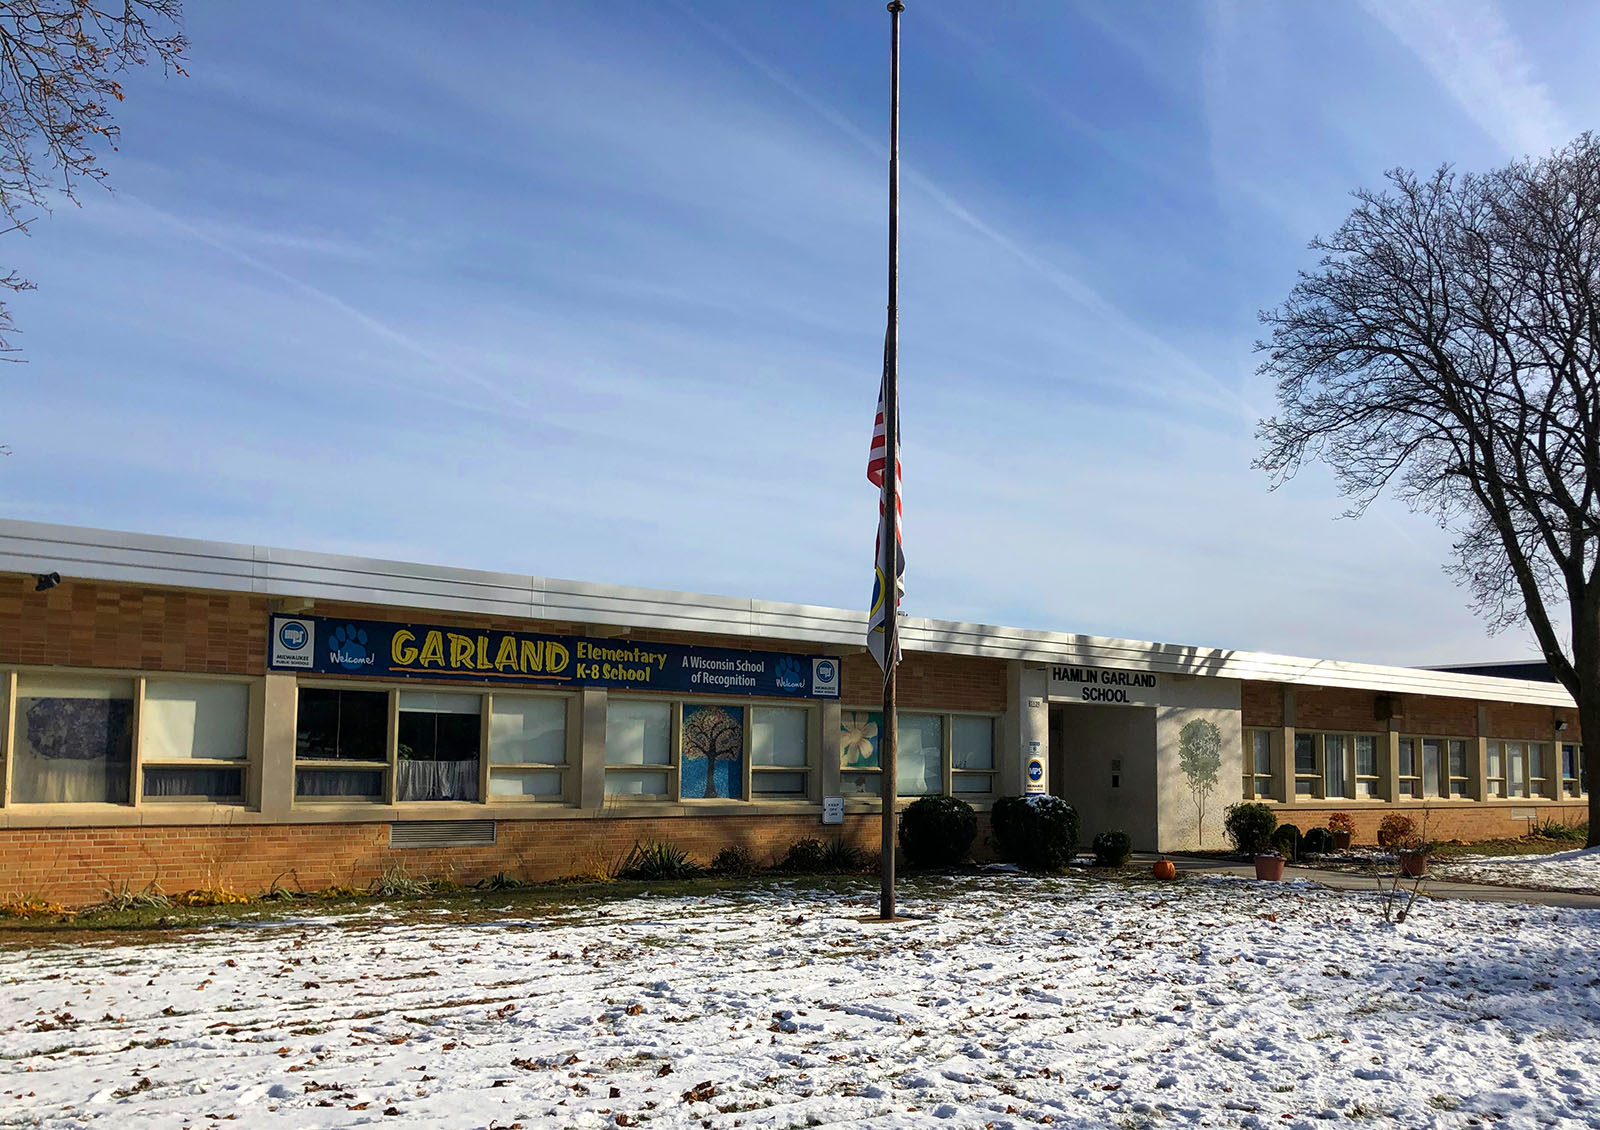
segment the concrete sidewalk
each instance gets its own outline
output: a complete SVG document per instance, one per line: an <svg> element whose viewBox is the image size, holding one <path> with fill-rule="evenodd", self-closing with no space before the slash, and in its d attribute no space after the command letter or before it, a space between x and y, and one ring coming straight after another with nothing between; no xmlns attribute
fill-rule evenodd
<svg viewBox="0 0 1600 1130"><path fill-rule="evenodd" d="M1437 878L1425 878L1421 890L1430 897L1584 909L1600 909L1600 895L1450 881ZM1334 889L1377 892L1376 873L1337 871L1305 866L1285 866L1284 879L1317 882ZM1180 872L1221 874L1247 878L1254 878L1254 865L1225 857L1192 857L1168 856ZM1147 865L1162 857L1154 853L1134 854L1133 862ZM1404 889L1409 890L1411 880L1404 880Z"/></svg>

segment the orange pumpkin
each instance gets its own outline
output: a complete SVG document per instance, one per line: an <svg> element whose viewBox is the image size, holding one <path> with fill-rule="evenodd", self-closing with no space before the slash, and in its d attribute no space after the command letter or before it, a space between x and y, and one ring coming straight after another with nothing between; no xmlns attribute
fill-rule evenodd
<svg viewBox="0 0 1600 1130"><path fill-rule="evenodd" d="M1174 863L1167 859L1162 859L1155 862L1152 867L1152 873L1155 878L1162 880L1172 880L1176 878L1176 869Z"/></svg>

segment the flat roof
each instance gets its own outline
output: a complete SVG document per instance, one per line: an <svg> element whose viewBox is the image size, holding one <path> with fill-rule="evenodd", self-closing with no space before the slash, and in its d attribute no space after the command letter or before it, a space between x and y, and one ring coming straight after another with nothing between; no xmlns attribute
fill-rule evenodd
<svg viewBox="0 0 1600 1130"><path fill-rule="evenodd" d="M56 572L67 578L407 607L430 611L475 613L541 620L790 641L846 649L863 648L867 619L865 611L554 579L276 548L0 519L0 570L29 574ZM1022 661L1140 669L1171 675L1203 676L1575 707L1560 684L1463 673L1094 636L906 616L901 622L904 650Z"/></svg>

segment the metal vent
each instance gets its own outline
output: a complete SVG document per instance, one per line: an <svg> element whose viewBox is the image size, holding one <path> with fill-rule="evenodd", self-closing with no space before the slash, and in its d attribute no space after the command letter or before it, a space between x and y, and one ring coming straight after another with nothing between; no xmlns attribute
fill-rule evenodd
<svg viewBox="0 0 1600 1130"><path fill-rule="evenodd" d="M390 847L395 849L482 846L493 846L496 842L496 824L493 819L452 821L406 821L390 823Z"/></svg>

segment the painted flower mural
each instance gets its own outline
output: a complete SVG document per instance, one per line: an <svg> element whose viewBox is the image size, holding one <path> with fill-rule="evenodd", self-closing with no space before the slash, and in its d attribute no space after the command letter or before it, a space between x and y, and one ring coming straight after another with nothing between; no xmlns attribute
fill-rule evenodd
<svg viewBox="0 0 1600 1130"><path fill-rule="evenodd" d="M846 769L875 769L879 767L877 743L880 730L877 713L861 711L844 711L841 717L841 768Z"/></svg>
<svg viewBox="0 0 1600 1130"><path fill-rule="evenodd" d="M684 707L682 732L681 796L688 797L743 798L744 755L743 708L718 706Z"/></svg>

